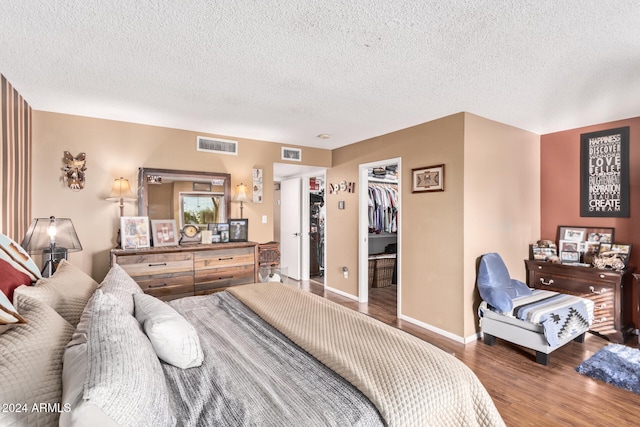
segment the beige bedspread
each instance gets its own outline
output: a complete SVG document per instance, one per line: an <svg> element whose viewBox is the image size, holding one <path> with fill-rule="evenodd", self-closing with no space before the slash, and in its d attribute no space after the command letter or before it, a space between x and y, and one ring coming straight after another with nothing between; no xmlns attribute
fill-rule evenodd
<svg viewBox="0 0 640 427"><path fill-rule="evenodd" d="M270 282L235 287L227 289L261 317L306 351L354 385L373 402L390 426L504 426L503 422L486 390L472 371L454 357L428 343L402 331L320 297L280 283Z"/></svg>

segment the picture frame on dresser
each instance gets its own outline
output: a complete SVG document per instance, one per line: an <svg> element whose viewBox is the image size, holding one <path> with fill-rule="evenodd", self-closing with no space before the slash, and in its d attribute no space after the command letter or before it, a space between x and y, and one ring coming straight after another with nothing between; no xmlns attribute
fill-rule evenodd
<svg viewBox="0 0 640 427"><path fill-rule="evenodd" d="M177 229L176 221L173 219L165 219L161 220L151 220L151 224L153 239L153 247L162 246L173 246L178 245L178 237L179 233Z"/></svg>
<svg viewBox="0 0 640 427"><path fill-rule="evenodd" d="M130 217L121 217L121 245L123 249L127 249L150 248L149 218L146 216L132 216Z"/></svg>
<svg viewBox="0 0 640 427"><path fill-rule="evenodd" d="M611 227L596 227L574 226L568 226L560 225L557 230L557 236L556 240L559 244L560 241L595 242L606 243L612 243L614 240L614 235L615 229Z"/></svg>
<svg viewBox="0 0 640 427"><path fill-rule="evenodd" d="M244 242L248 241L248 219L229 219L229 242Z"/></svg>

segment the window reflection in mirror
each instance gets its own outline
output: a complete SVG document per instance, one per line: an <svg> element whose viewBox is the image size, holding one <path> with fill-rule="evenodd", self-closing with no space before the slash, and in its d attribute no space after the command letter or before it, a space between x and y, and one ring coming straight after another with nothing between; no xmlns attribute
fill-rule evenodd
<svg viewBox="0 0 640 427"><path fill-rule="evenodd" d="M180 228L187 224L194 224L203 229L207 229L207 224L212 223L226 222L230 204L230 175L222 173L199 172L161 169L140 168L138 178L138 211L140 216L147 216L151 219L175 219Z"/></svg>
<svg viewBox="0 0 640 427"><path fill-rule="evenodd" d="M207 224L225 222L220 218L226 218L224 210L224 195L212 193L190 193L184 192L179 195L180 201L180 210L181 226L188 224L193 224L202 229L207 229Z"/></svg>

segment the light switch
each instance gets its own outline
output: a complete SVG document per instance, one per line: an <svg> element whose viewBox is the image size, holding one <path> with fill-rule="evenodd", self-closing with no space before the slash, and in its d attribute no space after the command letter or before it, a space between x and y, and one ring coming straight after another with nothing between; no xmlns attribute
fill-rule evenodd
<svg viewBox="0 0 640 427"><path fill-rule="evenodd" d="M262 215L262 223L265 224L267 223L267 215Z"/></svg>

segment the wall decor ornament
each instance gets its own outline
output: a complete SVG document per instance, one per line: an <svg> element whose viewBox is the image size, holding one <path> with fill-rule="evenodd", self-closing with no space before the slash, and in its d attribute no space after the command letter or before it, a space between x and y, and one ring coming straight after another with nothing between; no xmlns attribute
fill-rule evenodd
<svg viewBox="0 0 640 427"><path fill-rule="evenodd" d="M253 183L253 203L263 203L263 170L255 167L252 171Z"/></svg>
<svg viewBox="0 0 640 427"><path fill-rule="evenodd" d="M62 169L64 173L64 179L68 187L74 191L78 191L84 188L85 182L86 160L86 154L83 152L74 157L69 151L64 151L64 155L63 160L64 166Z"/></svg>
<svg viewBox="0 0 640 427"><path fill-rule="evenodd" d="M356 184L355 182L350 182L342 181L336 184L330 183L328 184L329 188L329 194L338 194L342 192L354 193Z"/></svg>
<svg viewBox="0 0 640 427"><path fill-rule="evenodd" d="M581 194L580 213L582 217L629 217L630 212L629 205L629 126L620 128L581 134Z"/></svg>
<svg viewBox="0 0 640 427"><path fill-rule="evenodd" d="M444 191L444 164L436 165L412 169L412 193Z"/></svg>

